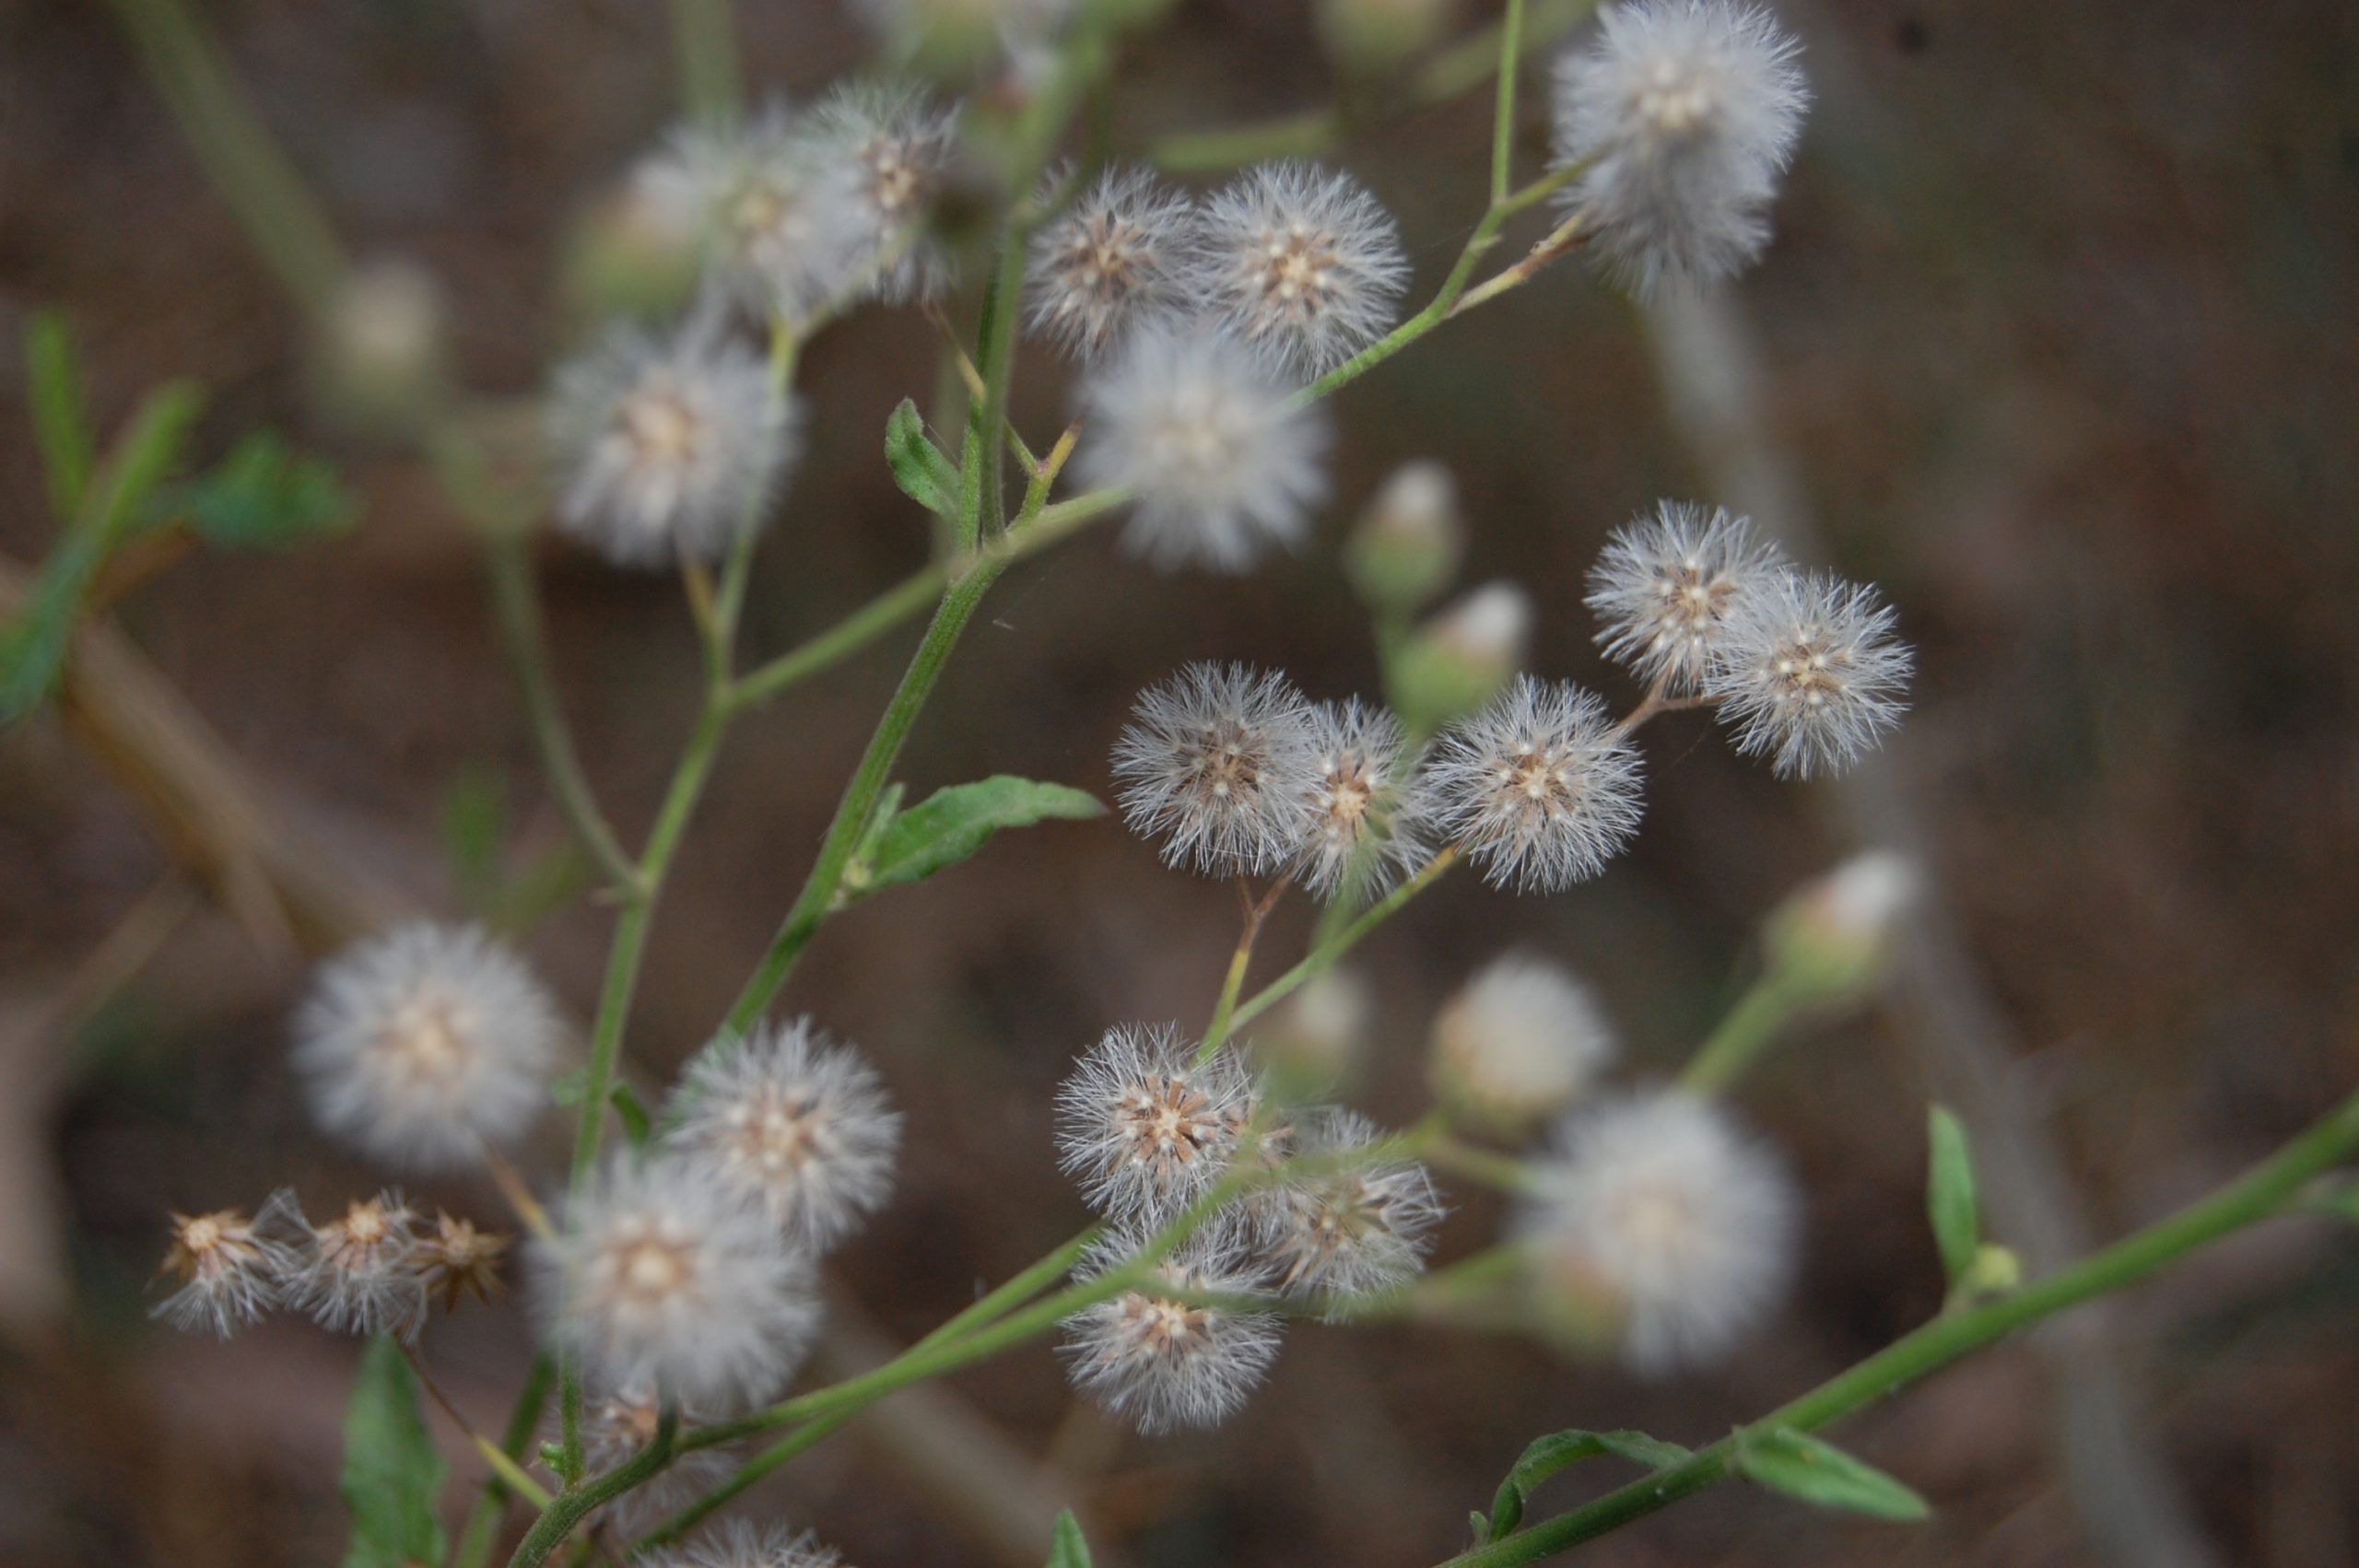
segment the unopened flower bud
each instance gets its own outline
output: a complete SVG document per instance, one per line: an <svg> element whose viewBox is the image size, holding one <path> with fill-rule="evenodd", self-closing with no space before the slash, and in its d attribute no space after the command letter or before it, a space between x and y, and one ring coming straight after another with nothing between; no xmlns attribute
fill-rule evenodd
<svg viewBox="0 0 2359 1568"><path fill-rule="evenodd" d="M1457 0L1321 0L1318 14L1320 34L1332 57L1351 76L1379 76L1402 64L1413 55L1437 42L1450 25Z"/></svg>
<svg viewBox="0 0 2359 1568"><path fill-rule="evenodd" d="M1437 1093L1453 1110L1508 1134L1521 1132L1564 1109L1584 1092L1617 1051L1614 1031L1587 987L1562 966L1530 955L1510 954L1493 963L1452 997L1437 1016L1433 1024L1431 1074Z"/></svg>
<svg viewBox="0 0 2359 1568"><path fill-rule="evenodd" d="M1883 980L1889 967L1897 934L1922 893L1922 873L1916 862L1897 851L1880 849L1861 853L1794 894L1770 917L1766 937L1772 966L1798 1001L1823 1006L1846 1004L1867 994Z"/></svg>
<svg viewBox="0 0 2359 1568"><path fill-rule="evenodd" d="M574 225L564 262L565 295L576 314L586 321L619 316L651 319L669 314L686 303L696 286L711 246L707 215L694 210L645 169L593 205Z"/></svg>
<svg viewBox="0 0 2359 1568"><path fill-rule="evenodd" d="M1500 579L1465 594L1422 626L1391 661L1387 675L1395 708L1413 735L1426 735L1489 702L1517 673L1525 658L1533 615L1532 598L1519 584Z"/></svg>
<svg viewBox="0 0 2359 1568"><path fill-rule="evenodd" d="M359 430L396 433L414 427L428 410L444 380L447 365L443 301L435 280L424 269L405 260L372 261L354 270L344 281L321 322L320 362L321 391L335 416Z"/></svg>
<svg viewBox="0 0 2359 1568"><path fill-rule="evenodd" d="M1398 468L1375 496L1346 543L1345 566L1356 589L1372 608L1406 614L1423 607L1446 589L1456 573L1464 547L1464 529L1454 479L1448 468L1437 461L1420 458Z"/></svg>
<svg viewBox="0 0 2359 1568"><path fill-rule="evenodd" d="M1309 1101L1326 1095L1347 1081L1356 1070L1374 1012L1374 999L1366 982L1351 972L1332 970L1309 981L1254 1028L1251 1047L1273 1094L1285 1101Z"/></svg>

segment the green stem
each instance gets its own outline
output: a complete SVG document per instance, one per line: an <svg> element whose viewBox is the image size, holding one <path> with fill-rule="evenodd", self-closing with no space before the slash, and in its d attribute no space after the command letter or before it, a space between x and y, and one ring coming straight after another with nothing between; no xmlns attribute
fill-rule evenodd
<svg viewBox="0 0 2359 1568"><path fill-rule="evenodd" d="M1754 1430L1815 1430L1895 1392L1976 1350L2057 1313L2136 1283L2191 1252L2278 1211L2313 1178L2341 1162L2359 1147L2359 1094L2353 1094L2284 1147L2226 1188L2057 1273L1981 1307L1936 1319L1754 1423ZM1497 1542L1454 1557L1443 1568L1508 1568L1555 1554L1657 1510L1727 1477L1734 1434L1697 1451L1689 1458Z"/></svg>
<svg viewBox="0 0 2359 1568"><path fill-rule="evenodd" d="M540 1568L578 1525L594 1510L627 1492L661 1471L671 1460L676 1431L676 1411L667 1407L661 1412L657 1432L647 1446L615 1469L558 1495L536 1520L510 1560L509 1568Z"/></svg>
<svg viewBox="0 0 2359 1568"><path fill-rule="evenodd" d="M494 1544L511 1491L496 1472L485 1479L450 1561L451 1568L484 1568ZM544 1352L533 1361L501 1437L501 1451L512 1459L521 1459L538 1427L555 1374L553 1360Z"/></svg>
<svg viewBox="0 0 2359 1568"><path fill-rule="evenodd" d="M691 116L709 124L724 125L735 121L740 106L740 74L730 0L674 0L673 11L684 101Z"/></svg>
<svg viewBox="0 0 2359 1568"><path fill-rule="evenodd" d="M1524 20L1524 0L1508 0L1500 29L1492 160L1491 199L1495 208L1508 199L1520 47Z"/></svg>
<svg viewBox="0 0 2359 1568"><path fill-rule="evenodd" d="M1533 1190L1537 1181L1530 1165L1517 1158L1445 1136L1438 1138L1426 1147L1425 1158L1435 1166L1464 1176L1482 1184L1509 1193L1527 1193Z"/></svg>
<svg viewBox="0 0 2359 1568"><path fill-rule="evenodd" d="M213 43L177 0L112 0L151 77L207 176L237 216L253 247L290 293L315 316L329 308L346 268L341 247L294 169L239 89Z"/></svg>
<svg viewBox="0 0 2359 1568"><path fill-rule="evenodd" d="M1443 849L1419 872L1317 947L1300 962L1235 1009L1229 1027L1241 1028L1324 969L1437 880L1457 860L1455 848Z"/></svg>
<svg viewBox="0 0 2359 1568"><path fill-rule="evenodd" d="M1103 1227L1093 1223L933 1329L911 1348L922 1350L958 1337L976 1326L988 1323L1031 1298L1064 1276L1103 1233Z"/></svg>
<svg viewBox="0 0 2359 1568"><path fill-rule="evenodd" d="M1678 1081L1683 1089L1700 1095L1718 1094L1736 1081L1795 1014L1798 1000L1781 977L1772 972L1756 980L1729 1011L1693 1057Z"/></svg>

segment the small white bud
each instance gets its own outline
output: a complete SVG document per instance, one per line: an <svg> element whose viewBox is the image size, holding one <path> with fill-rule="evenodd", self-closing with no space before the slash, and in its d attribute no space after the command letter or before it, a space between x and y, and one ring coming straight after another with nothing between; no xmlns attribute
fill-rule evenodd
<svg viewBox="0 0 2359 1568"><path fill-rule="evenodd" d="M1371 606L1403 614L1415 610L1441 592L1454 577L1464 548L1464 526L1455 481L1447 466L1432 459L1417 459L1396 469L1370 502L1346 543L1345 566L1357 591Z"/></svg>
<svg viewBox="0 0 2359 1568"><path fill-rule="evenodd" d="M1589 988L1561 965L1532 955L1511 954L1494 961L1452 996L1437 1015L1433 1025L1431 1071L1437 1094L1452 1108L1506 1132L1520 1132L1563 1110L1589 1088L1619 1051L1615 1033Z"/></svg>

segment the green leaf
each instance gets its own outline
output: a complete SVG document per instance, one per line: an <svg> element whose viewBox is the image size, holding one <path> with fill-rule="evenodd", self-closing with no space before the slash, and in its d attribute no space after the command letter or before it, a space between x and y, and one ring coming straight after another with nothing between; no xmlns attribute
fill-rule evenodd
<svg viewBox="0 0 2359 1568"><path fill-rule="evenodd" d="M33 318L26 335L29 393L38 445L41 454L53 513L61 526L70 525L78 515L96 458L95 434L90 427L69 331L60 311L43 310Z"/></svg>
<svg viewBox="0 0 2359 1568"><path fill-rule="evenodd" d="M888 415L885 454L896 483L904 494L938 515L948 519L958 514L959 469L932 441L913 401L906 398Z"/></svg>
<svg viewBox="0 0 2359 1568"><path fill-rule="evenodd" d="M916 807L894 816L878 837L868 866L868 889L919 882L975 854L995 832L1050 819L1084 820L1104 814L1105 807L1086 791L1003 775L941 790Z"/></svg>
<svg viewBox="0 0 2359 1568"><path fill-rule="evenodd" d="M1757 1484L1808 1504L1897 1522L1926 1519L1931 1511L1924 1499L1906 1485L1824 1442L1790 1429L1774 1429L1765 1433L1739 1430L1731 1469Z"/></svg>
<svg viewBox="0 0 2359 1568"><path fill-rule="evenodd" d="M380 1336L371 1340L363 1353L345 1423L345 1456L340 1486L354 1525L344 1568L404 1568L440 1562L446 1546L436 1506L447 1468L423 1420L417 1379L391 1337Z"/></svg>
<svg viewBox="0 0 2359 1568"><path fill-rule="evenodd" d="M284 549L342 532L350 527L358 515L357 502L326 462L296 451L272 431L258 431L247 437L209 472L163 499L171 511L184 512L195 532L212 546L236 550Z"/></svg>
<svg viewBox="0 0 2359 1568"><path fill-rule="evenodd" d="M441 837L462 901L479 914L498 903L501 889L499 858L504 828L503 788L499 770L487 763L465 764L443 792L439 816Z"/></svg>
<svg viewBox="0 0 2359 1568"><path fill-rule="evenodd" d="M1947 1278L1954 1286L1970 1270L1980 1246L1981 1235L1974 1168L1966 1132L1956 1117L1943 1106L1933 1106L1929 1116L1928 1213Z"/></svg>
<svg viewBox="0 0 2359 1568"><path fill-rule="evenodd" d="M1546 1480L1568 1467L1592 1457L1612 1455L1653 1470L1680 1463L1690 1457L1689 1449L1633 1431L1590 1431L1575 1429L1542 1436L1530 1444L1496 1493L1487 1538L1491 1541L1502 1540L1520 1526L1530 1493Z"/></svg>
<svg viewBox="0 0 2359 1568"><path fill-rule="evenodd" d="M62 538L42 567L18 617L0 626L0 724L18 722L40 707L55 688L68 651L79 610L106 557L103 539L94 531L76 528Z"/></svg>
<svg viewBox="0 0 2359 1568"><path fill-rule="evenodd" d="M652 1118L644 1104L628 1084L616 1081L609 1089L608 1102L622 1121L627 1134L634 1144L645 1143L652 1129ZM588 1073L586 1067L561 1075L550 1082L549 1091L553 1102L561 1107L580 1107L586 1091Z"/></svg>
<svg viewBox="0 0 2359 1568"><path fill-rule="evenodd" d="M1071 1509L1062 1510L1054 1525L1047 1568L1091 1568L1091 1557L1081 1529Z"/></svg>

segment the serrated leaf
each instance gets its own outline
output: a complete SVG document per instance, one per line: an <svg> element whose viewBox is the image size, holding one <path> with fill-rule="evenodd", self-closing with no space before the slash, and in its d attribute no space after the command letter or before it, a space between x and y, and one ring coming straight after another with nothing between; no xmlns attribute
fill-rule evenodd
<svg viewBox="0 0 2359 1568"><path fill-rule="evenodd" d="M1520 1525L1529 1495L1544 1480L1570 1466L1592 1457L1610 1455L1654 1470L1680 1463L1691 1457L1689 1449L1631 1430L1594 1431L1575 1429L1538 1437L1529 1445L1496 1493L1486 1539L1493 1541L1502 1540Z"/></svg>
<svg viewBox="0 0 2359 1568"><path fill-rule="evenodd" d="M941 517L951 518L958 512L959 470L933 442L913 401L906 398L888 415L886 442L886 457L895 481L904 494Z"/></svg>
<svg viewBox="0 0 2359 1568"><path fill-rule="evenodd" d="M345 1423L345 1454L340 1486L354 1526L344 1568L405 1568L440 1562L446 1545L437 1506L447 1467L424 1422L416 1376L392 1338L379 1335L363 1352Z"/></svg>
<svg viewBox="0 0 2359 1568"><path fill-rule="evenodd" d="M1761 1486L1810 1504L1895 1521L1918 1521L1930 1516L1931 1507L1921 1496L1896 1480L1820 1440L1790 1429L1774 1429L1766 1433L1740 1432L1735 1447L1731 1469Z"/></svg>
<svg viewBox="0 0 2359 1568"><path fill-rule="evenodd" d="M26 351L29 404L53 516L62 526L70 525L77 517L96 458L95 435L89 424L71 338L62 313L45 310L35 316L26 333Z"/></svg>
<svg viewBox="0 0 2359 1568"><path fill-rule="evenodd" d="M1082 1531L1072 1511L1062 1510L1055 1522L1047 1568L1091 1568L1091 1557Z"/></svg>
<svg viewBox="0 0 2359 1568"><path fill-rule="evenodd" d="M896 815L877 839L867 877L871 888L915 883L974 855L995 832L1051 819L1082 820L1104 814L1105 806L1083 790L1003 775L940 790L917 806Z"/></svg>
<svg viewBox="0 0 2359 1568"><path fill-rule="evenodd" d="M235 550L286 549L348 530L357 515L357 504L327 462L296 451L272 431L258 431L247 437L209 472L164 498L170 509L184 514L194 532L210 545Z"/></svg>
<svg viewBox="0 0 2359 1568"><path fill-rule="evenodd" d="M1929 1113L1929 1168L1927 1196L1928 1212L1947 1279L1954 1286L1971 1270L1981 1241L1978 1196L1970 1150L1965 1130L1953 1113L1936 1105Z"/></svg>

